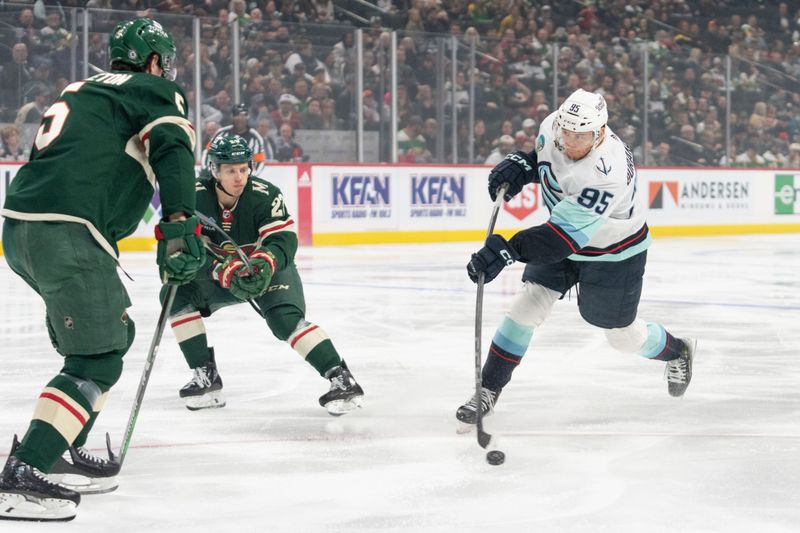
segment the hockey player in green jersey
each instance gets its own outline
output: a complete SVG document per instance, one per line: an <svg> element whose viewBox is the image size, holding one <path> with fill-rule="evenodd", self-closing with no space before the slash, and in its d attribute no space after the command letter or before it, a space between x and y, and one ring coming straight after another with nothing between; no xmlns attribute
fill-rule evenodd
<svg viewBox="0 0 800 533"><path fill-rule="evenodd" d="M124 355L133 342L135 329L126 309L131 303L117 273L117 241L134 232L158 184L165 218L158 225L157 261L163 281L174 284L188 283L197 273L206 259L195 211L193 148L196 136L188 120L185 95L174 82L176 62L173 38L156 22L145 18L119 24L109 37L111 70L68 85L54 104L47 109L35 138L30 160L11 182L4 207L3 244L8 264L46 303L46 324L53 346L64 359L60 373L49 381L37 401L30 426L20 443L15 437L10 456L0 475L0 519L51 521L74 519L81 492L106 492L115 488L119 464L93 455L83 446L110 390L121 375ZM76 473L87 482L72 488L52 481Z"/></svg>
<svg viewBox="0 0 800 533"><path fill-rule="evenodd" d="M221 308L251 299L258 305L269 328L278 339L284 340L322 376L330 381L330 390L319 398L319 402L333 416L342 415L360 406L363 398L363 392L323 329L305 320L305 303L301 281L294 263L297 241L293 220L285 208L281 191L271 183L252 176L252 150L241 136L217 137L209 148L210 176L197 181L197 210L211 219L226 234L204 224L203 234L211 251L206 276L199 275L192 283L179 287L170 315L172 329L187 362L194 371L194 377L179 392L190 410L225 406L221 393L222 381L217 370L213 349L209 348L203 319ZM238 245L249 258L252 270L237 255L234 244ZM162 290L162 302L167 291Z"/></svg>

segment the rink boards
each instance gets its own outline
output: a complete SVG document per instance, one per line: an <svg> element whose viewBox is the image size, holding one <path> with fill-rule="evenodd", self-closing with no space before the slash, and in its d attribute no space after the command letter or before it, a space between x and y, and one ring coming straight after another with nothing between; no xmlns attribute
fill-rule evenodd
<svg viewBox="0 0 800 533"><path fill-rule="evenodd" d="M441 165L306 164L279 164L265 166L259 175L281 188L288 210L294 215L301 244L328 245L383 243L410 243L482 240L492 207L485 188L489 167ZM638 185L644 193L648 211L648 222L656 236L705 235L792 232L800 231L800 170L766 169L719 169L639 168ZM498 232L509 233L547 221L547 209L542 203L538 185L532 183L510 202L503 204L497 224ZM153 228L160 215L160 202L155 197L136 233L120 243L121 250L148 250L154 246ZM0 163L0 201L4 200L5 190L21 165Z"/></svg>

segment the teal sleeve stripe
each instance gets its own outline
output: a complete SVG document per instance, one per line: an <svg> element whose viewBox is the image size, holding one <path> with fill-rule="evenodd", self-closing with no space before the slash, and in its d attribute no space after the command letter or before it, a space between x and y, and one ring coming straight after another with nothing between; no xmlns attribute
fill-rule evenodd
<svg viewBox="0 0 800 533"><path fill-rule="evenodd" d="M647 322L648 336L643 346L639 351L639 355L648 358L653 358L659 355L665 348L667 338L665 329L661 325Z"/></svg>
<svg viewBox="0 0 800 533"><path fill-rule="evenodd" d="M571 198L567 198L558 203L552 211L550 221L564 230L575 242L580 249L587 245L591 238L602 226L606 220L593 212L580 206Z"/></svg>
<svg viewBox="0 0 800 533"><path fill-rule="evenodd" d="M605 222L605 220L593 211L580 206L573 198L565 198L554 207L553 215L557 217L590 238L596 233Z"/></svg>
<svg viewBox="0 0 800 533"><path fill-rule="evenodd" d="M551 188L560 193L564 192L562 190L551 174L546 175L547 183Z"/></svg>
<svg viewBox="0 0 800 533"><path fill-rule="evenodd" d="M643 242L617 253L612 253L596 256L587 256L576 254L572 254L567 258L574 261L587 261L610 262L617 262L622 261L647 250L651 243L652 239L649 234Z"/></svg>
<svg viewBox="0 0 800 533"><path fill-rule="evenodd" d="M503 350L510 353L521 356L525 353L533 335L533 328L520 325L506 315L497 330L493 339L494 343Z"/></svg>
<svg viewBox="0 0 800 533"><path fill-rule="evenodd" d="M542 192L542 196L548 205L550 210L552 211L552 209L559 201L552 191L543 183L541 187Z"/></svg>

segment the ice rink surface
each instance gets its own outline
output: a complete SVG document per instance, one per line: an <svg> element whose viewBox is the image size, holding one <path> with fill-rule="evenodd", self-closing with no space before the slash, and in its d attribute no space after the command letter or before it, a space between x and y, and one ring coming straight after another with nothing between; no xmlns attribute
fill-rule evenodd
<svg viewBox="0 0 800 533"><path fill-rule="evenodd" d="M486 424L508 457L504 466L488 466L473 434L457 436L454 411L473 391L475 289L463 267L477 243L300 249L297 261L305 286L309 319L325 328L366 391L365 408L334 420L316 402L328 385L284 343L277 341L247 304L225 309L205 321L224 382L227 408L189 413L176 393L191 376L170 330L165 334L116 493L85 497L74 522L58 525L0 522L0 531L133 532L638 532L795 532L800 530L800 250L800 235L657 239L650 252L640 317L663 323L673 334L700 339L692 384L681 400L668 396L661 363L613 351L602 332L581 321L574 296L557 303ZM14 433L24 433L38 393L61 364L45 335L43 303L0 261L2 359L0 363L0 453L4 462ZM89 447L100 451L106 430L119 447L159 311L157 274L152 254L125 254L121 264L136 280L128 283L138 333L123 374L95 428ZM519 284L519 264L486 287L483 338L486 347Z"/></svg>

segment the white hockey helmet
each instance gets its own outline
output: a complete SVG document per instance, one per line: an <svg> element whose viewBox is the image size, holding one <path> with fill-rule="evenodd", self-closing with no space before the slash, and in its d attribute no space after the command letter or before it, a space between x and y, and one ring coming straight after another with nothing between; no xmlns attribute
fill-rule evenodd
<svg viewBox="0 0 800 533"><path fill-rule="evenodd" d="M596 145L599 140L600 130L608 122L608 112L605 100L600 94L578 89L567 98L558 109L555 121L556 129L562 129L574 132L593 132Z"/></svg>

